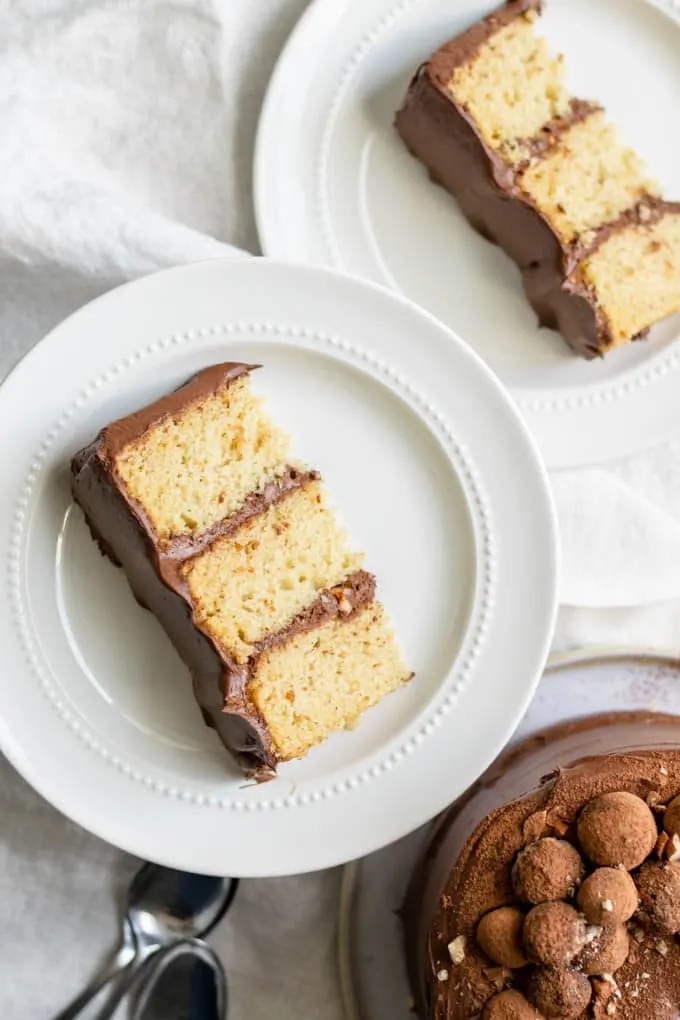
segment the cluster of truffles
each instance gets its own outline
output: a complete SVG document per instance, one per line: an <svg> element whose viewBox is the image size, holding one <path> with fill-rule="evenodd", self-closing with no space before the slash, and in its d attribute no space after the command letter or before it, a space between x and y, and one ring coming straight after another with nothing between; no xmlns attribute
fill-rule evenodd
<svg viewBox="0 0 680 1020"><path fill-rule="evenodd" d="M653 812L643 799L625 791L600 795L586 804L578 817L573 841L549 836L537 839L521 849L512 866L512 885L517 903L492 910L480 919L476 931L476 942L491 962L506 972L508 987L493 996L485 1005L482 1020L565 1020L590 1015L589 1008L599 998L613 995L616 989L615 973L624 965L629 953L629 924L633 916L669 936L680 932L680 795L665 810L661 835ZM615 1014L614 1003L606 1012Z"/></svg>

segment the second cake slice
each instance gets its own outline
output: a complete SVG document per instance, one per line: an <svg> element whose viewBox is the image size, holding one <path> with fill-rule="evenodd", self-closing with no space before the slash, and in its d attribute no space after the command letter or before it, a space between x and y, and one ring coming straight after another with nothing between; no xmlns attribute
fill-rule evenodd
<svg viewBox="0 0 680 1020"><path fill-rule="evenodd" d="M636 153L624 145L599 104L572 96L564 84L564 59L553 55L534 27L542 8L542 0L511 0L442 46L415 74L396 120L397 130L413 154L425 164L434 179L452 193L473 227L504 250L520 267L525 291L541 325L558 330L575 351L587 358L601 355L626 342L644 337L654 324L680 309L680 205L663 201Z"/></svg>

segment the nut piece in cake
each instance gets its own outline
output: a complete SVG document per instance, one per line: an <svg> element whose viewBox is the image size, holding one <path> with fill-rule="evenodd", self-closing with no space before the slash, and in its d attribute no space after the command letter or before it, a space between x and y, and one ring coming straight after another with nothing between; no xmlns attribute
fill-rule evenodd
<svg viewBox="0 0 680 1020"><path fill-rule="evenodd" d="M627 792L612 792L596 797L583 808L578 820L578 837L585 854L596 864L611 867L622 866L629 871L639 866L653 852L658 835L655 819L650 809L641 798Z"/></svg>

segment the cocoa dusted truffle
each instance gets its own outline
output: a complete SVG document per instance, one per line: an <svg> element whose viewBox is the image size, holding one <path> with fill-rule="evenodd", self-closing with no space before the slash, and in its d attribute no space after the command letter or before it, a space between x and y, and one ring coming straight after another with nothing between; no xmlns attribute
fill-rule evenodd
<svg viewBox="0 0 680 1020"><path fill-rule="evenodd" d="M632 878L627 872L620 869L604 867L596 870L585 879L578 892L577 905L591 925L618 924L625 922L634 914L638 904L638 893Z"/></svg>
<svg viewBox="0 0 680 1020"><path fill-rule="evenodd" d="M584 806L578 821L578 838L585 853L595 864L611 867L621 865L629 871L639 866L653 850L658 836L656 822L650 809L641 798L627 792L611 792L597 797Z"/></svg>
<svg viewBox="0 0 680 1020"><path fill-rule="evenodd" d="M672 862L665 864L658 862L647 862L640 870L636 877L636 882L642 905L654 922L666 931L673 934L680 931L680 864Z"/></svg>
<svg viewBox="0 0 680 1020"><path fill-rule="evenodd" d="M663 822L664 828L669 836L680 836L680 794L669 803L664 814Z"/></svg>
<svg viewBox="0 0 680 1020"><path fill-rule="evenodd" d="M585 1011L591 1001L592 993L591 984L585 975L573 970L561 970L541 969L534 974L529 984L528 993L530 1002L546 1017L567 1020L578 1017Z"/></svg>
<svg viewBox="0 0 680 1020"><path fill-rule="evenodd" d="M541 1016L520 992L513 990L507 990L496 995L486 1004L481 1020L544 1020Z"/></svg>
<svg viewBox="0 0 680 1020"><path fill-rule="evenodd" d="M585 923L574 908L565 902L554 901L540 904L534 907L527 916L524 925L524 943L529 959L534 962L557 968L566 967L583 948L585 941Z"/></svg>
<svg viewBox="0 0 680 1020"><path fill-rule="evenodd" d="M515 861L512 871L512 881L514 890L519 899L529 903L536 904L547 901L565 899L572 895L582 879L584 872L583 862L578 852L569 842L551 837L546 837L533 842L520 851Z"/></svg>
<svg viewBox="0 0 680 1020"><path fill-rule="evenodd" d="M518 907L506 906L489 912L479 922L476 933L478 945L492 961L500 966L512 969L524 967L528 962L523 948L522 935L524 923L524 914Z"/></svg>
<svg viewBox="0 0 680 1020"><path fill-rule="evenodd" d="M615 926L596 929L592 938L584 948L578 959L578 965L584 974L601 976L614 974L626 961L629 951L629 938L625 925L620 924Z"/></svg>

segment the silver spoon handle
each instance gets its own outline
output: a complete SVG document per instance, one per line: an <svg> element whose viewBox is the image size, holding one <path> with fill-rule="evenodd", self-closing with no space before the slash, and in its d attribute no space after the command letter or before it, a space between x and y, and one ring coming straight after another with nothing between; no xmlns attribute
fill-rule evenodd
<svg viewBox="0 0 680 1020"><path fill-rule="evenodd" d="M52 1020L75 1020L106 986L130 967L136 955L135 940L127 919L124 923L124 932L122 942L116 951L107 961L86 987L62 1010Z"/></svg>
<svg viewBox="0 0 680 1020"><path fill-rule="evenodd" d="M135 997L130 1020L167 1020L167 999L161 995L160 1002L156 997L157 991L165 976L172 967L176 966L181 957L190 954L202 963L211 973L211 984L209 1000L201 997L191 1013L192 1020L225 1020L227 1013L227 982L223 965L211 946L199 938L184 940L159 952L147 966L140 978L138 991ZM177 1005L186 1008L187 1004L183 1001Z"/></svg>
<svg viewBox="0 0 680 1020"><path fill-rule="evenodd" d="M134 960L120 975L106 1001L94 1015L93 1020L112 1020L121 1004L133 987L147 960L161 948L158 944L138 945Z"/></svg>

